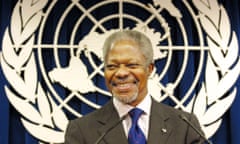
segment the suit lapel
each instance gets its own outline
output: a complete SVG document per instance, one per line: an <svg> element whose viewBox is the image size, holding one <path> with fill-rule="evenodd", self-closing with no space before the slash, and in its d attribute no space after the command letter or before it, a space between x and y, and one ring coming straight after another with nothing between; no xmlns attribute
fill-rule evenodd
<svg viewBox="0 0 240 144"><path fill-rule="evenodd" d="M167 140L171 134L172 130L172 126L171 125L168 121L169 117L168 118L167 112L162 106L162 105L157 103L157 102L153 100L152 103L151 113L150 120L149 134L148 139L148 143L151 144L166 144Z"/></svg>
<svg viewBox="0 0 240 144"><path fill-rule="evenodd" d="M128 144L122 124L123 123L119 123L118 125L115 124L119 121L119 117L118 114L113 105L112 99L108 104L105 105L99 114L98 119L98 121L102 126L99 127L98 131L100 136L110 128L116 125L115 127L106 134L100 144ZM171 134L173 129L172 125L169 121L168 111L160 104L153 100L152 101L151 114L150 119L150 123L148 139L148 144L166 144L168 139Z"/></svg>
<svg viewBox="0 0 240 144"><path fill-rule="evenodd" d="M108 131L108 133L105 135L103 139L101 144L102 144L105 142L107 144L128 144L127 139L125 135L124 130L122 124L123 123L119 123L119 118L118 114L113 105L112 99L107 105L105 105L103 110L99 116L99 121L102 125L98 130L101 136L104 132ZM114 127L109 131L108 130L112 127Z"/></svg>

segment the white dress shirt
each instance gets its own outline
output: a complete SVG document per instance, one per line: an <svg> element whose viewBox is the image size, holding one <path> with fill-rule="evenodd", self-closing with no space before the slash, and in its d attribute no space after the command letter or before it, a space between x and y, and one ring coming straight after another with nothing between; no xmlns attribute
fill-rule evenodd
<svg viewBox="0 0 240 144"><path fill-rule="evenodd" d="M150 112L151 108L152 100L149 94L147 94L147 96L143 99L141 103L139 103L136 107L144 111L144 112L140 117L138 121L138 124L141 129L143 132L147 140L148 136L149 126ZM131 118L128 113L130 110L134 108L133 106L126 104L122 102L115 98L113 98L113 103L120 117L120 118L126 115L128 116L122 121L123 125L126 136L128 137L128 133L131 127Z"/></svg>

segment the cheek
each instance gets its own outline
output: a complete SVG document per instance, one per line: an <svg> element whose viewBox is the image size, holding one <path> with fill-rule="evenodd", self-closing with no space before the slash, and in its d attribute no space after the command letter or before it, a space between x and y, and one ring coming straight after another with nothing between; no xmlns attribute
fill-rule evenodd
<svg viewBox="0 0 240 144"><path fill-rule="evenodd" d="M112 74L108 72L104 72L104 73L105 82L108 88L110 85L111 78L112 76L111 77Z"/></svg>
<svg viewBox="0 0 240 144"><path fill-rule="evenodd" d="M142 87L146 87L148 79L148 75L146 73L142 75L139 77L140 83L141 88Z"/></svg>

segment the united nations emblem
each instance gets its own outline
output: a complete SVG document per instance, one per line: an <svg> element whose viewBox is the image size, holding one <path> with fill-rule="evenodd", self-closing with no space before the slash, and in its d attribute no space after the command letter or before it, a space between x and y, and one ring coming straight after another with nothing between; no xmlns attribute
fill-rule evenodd
<svg viewBox="0 0 240 144"><path fill-rule="evenodd" d="M159 102L167 103L177 108L196 114L207 137L211 137L221 125L223 115L229 108L234 100L237 90L234 84L238 78L240 70L240 59L238 53L238 44L235 32L231 31L230 22L225 9L215 0L205 2L196 0L173 2L169 0L154 0L148 3L130 0L111 0L92 3L86 0L71 0L64 2L60 0L56 1L40 0L36 2L28 0L19 0L12 13L11 23L4 33L1 57L1 67L9 84L5 86L5 91L10 103L22 114L21 121L25 128L35 137L41 141L52 143L63 143L65 130L70 117L80 117L84 115L81 111L82 104L96 110L111 97L104 84L103 71L102 45L105 38L113 32L125 29L133 29L145 33L151 40L154 47L154 54L155 68L149 80L149 93ZM193 34L189 33L186 21L190 21Z"/></svg>

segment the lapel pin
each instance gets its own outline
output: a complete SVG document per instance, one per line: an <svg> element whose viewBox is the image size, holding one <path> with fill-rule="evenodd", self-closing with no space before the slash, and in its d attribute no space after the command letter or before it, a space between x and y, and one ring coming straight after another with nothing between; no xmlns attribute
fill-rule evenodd
<svg viewBox="0 0 240 144"><path fill-rule="evenodd" d="M160 130L164 133L167 133L167 129L163 128Z"/></svg>

